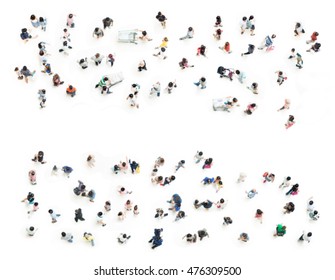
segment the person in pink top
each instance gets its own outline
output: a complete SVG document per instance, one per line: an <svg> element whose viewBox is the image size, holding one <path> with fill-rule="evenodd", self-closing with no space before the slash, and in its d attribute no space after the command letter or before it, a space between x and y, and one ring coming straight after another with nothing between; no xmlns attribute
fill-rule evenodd
<svg viewBox="0 0 335 280"><path fill-rule="evenodd" d="M75 15L71 13L70 13L67 18L67 22L66 25L71 28L74 28L75 26L74 21L74 17Z"/></svg>
<svg viewBox="0 0 335 280"><path fill-rule="evenodd" d="M35 185L37 183L36 180L36 171L34 170L30 170L28 173L29 180L32 185Z"/></svg>

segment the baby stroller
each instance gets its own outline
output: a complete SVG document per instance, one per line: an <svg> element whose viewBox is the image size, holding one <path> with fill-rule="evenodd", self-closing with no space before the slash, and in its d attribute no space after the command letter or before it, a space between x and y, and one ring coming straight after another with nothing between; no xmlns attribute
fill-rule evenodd
<svg viewBox="0 0 335 280"><path fill-rule="evenodd" d="M125 43L132 43L137 44L138 36L137 37L138 30L132 29L134 30L126 30L118 31L118 42Z"/></svg>
<svg viewBox="0 0 335 280"><path fill-rule="evenodd" d="M223 111L230 112L229 109L232 108L232 103L228 100L223 99L219 98L220 99L213 99L213 110L216 111Z"/></svg>

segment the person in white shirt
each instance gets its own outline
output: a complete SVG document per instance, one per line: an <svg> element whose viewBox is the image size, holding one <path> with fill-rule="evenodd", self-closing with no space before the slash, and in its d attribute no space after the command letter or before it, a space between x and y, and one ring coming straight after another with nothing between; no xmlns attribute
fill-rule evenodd
<svg viewBox="0 0 335 280"><path fill-rule="evenodd" d="M31 226L26 228L26 233L27 231L28 236L32 236L30 237L34 236L34 235L38 229L38 228L33 227L35 226Z"/></svg>
<svg viewBox="0 0 335 280"><path fill-rule="evenodd" d="M310 240L311 242L312 232L305 233L305 230L298 240L299 241L307 241L309 244Z"/></svg>
<svg viewBox="0 0 335 280"><path fill-rule="evenodd" d="M292 177L288 176L287 177L286 176L281 184L280 184L279 188L289 187L291 183L291 178Z"/></svg>
<svg viewBox="0 0 335 280"><path fill-rule="evenodd" d="M73 235L71 233L67 233L63 232L61 234L61 239L66 241L70 243L74 242L73 241Z"/></svg>

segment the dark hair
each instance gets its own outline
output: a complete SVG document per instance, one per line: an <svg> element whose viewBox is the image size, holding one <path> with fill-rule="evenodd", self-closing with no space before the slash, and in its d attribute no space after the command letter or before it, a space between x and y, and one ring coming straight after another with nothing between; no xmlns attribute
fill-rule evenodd
<svg viewBox="0 0 335 280"><path fill-rule="evenodd" d="M68 17L71 18L73 17L73 14L69 14Z"/></svg>
<svg viewBox="0 0 335 280"><path fill-rule="evenodd" d="M39 17L39 22L44 22L44 18L43 17Z"/></svg>
<svg viewBox="0 0 335 280"><path fill-rule="evenodd" d="M67 235L65 234L67 233L63 232L61 233L62 237L65 237Z"/></svg>
<svg viewBox="0 0 335 280"><path fill-rule="evenodd" d="M255 16L251 15L249 16L249 20L251 20L255 18L253 17Z"/></svg>
<svg viewBox="0 0 335 280"><path fill-rule="evenodd" d="M307 235L309 237L313 236L312 235L312 232L308 232Z"/></svg>
<svg viewBox="0 0 335 280"><path fill-rule="evenodd" d="M94 30L95 33L99 32L99 28L97 26Z"/></svg>
<svg viewBox="0 0 335 280"><path fill-rule="evenodd" d="M129 94L129 97L132 98L135 96L133 94ZM134 165L134 162L133 163Z"/></svg>
<svg viewBox="0 0 335 280"><path fill-rule="evenodd" d="M72 90L73 88L73 86L71 85L69 85L69 89Z"/></svg>
<svg viewBox="0 0 335 280"><path fill-rule="evenodd" d="M248 20L246 19L248 18L244 16L242 19L244 21Z"/></svg>
<svg viewBox="0 0 335 280"><path fill-rule="evenodd" d="M193 29L194 28L190 27L189 26L188 31L192 31Z"/></svg>
<svg viewBox="0 0 335 280"><path fill-rule="evenodd" d="M24 29L21 29L22 34L23 33L27 32L27 28L22 28Z"/></svg>
<svg viewBox="0 0 335 280"><path fill-rule="evenodd" d="M121 210L119 213L118 211L118 216L122 216L123 214Z"/></svg>
<svg viewBox="0 0 335 280"><path fill-rule="evenodd" d="M238 99L237 98L233 98L232 102L233 101L234 102L238 102Z"/></svg>
<svg viewBox="0 0 335 280"><path fill-rule="evenodd" d="M295 48L292 48L291 51L294 52L295 52Z"/></svg>
<svg viewBox="0 0 335 280"><path fill-rule="evenodd" d="M206 78L205 77L201 77L200 81L205 82L206 80Z"/></svg>
<svg viewBox="0 0 335 280"><path fill-rule="evenodd" d="M257 208L256 213L260 215L263 214L263 211L259 209L258 210Z"/></svg>
<svg viewBox="0 0 335 280"><path fill-rule="evenodd" d="M50 209L49 208L48 213L52 214L54 212L52 211L54 210Z"/></svg>
<svg viewBox="0 0 335 280"><path fill-rule="evenodd" d="M175 176L173 175L170 177L171 181L175 180Z"/></svg>
<svg viewBox="0 0 335 280"><path fill-rule="evenodd" d="M35 15L31 15L30 18L30 20L35 20L36 18L36 16Z"/></svg>
<svg viewBox="0 0 335 280"><path fill-rule="evenodd" d="M239 75L241 73L239 72L241 71L237 70L234 72Z"/></svg>
<svg viewBox="0 0 335 280"><path fill-rule="evenodd" d="M107 205L111 205L110 201L106 201L105 204Z"/></svg>
<svg viewBox="0 0 335 280"><path fill-rule="evenodd" d="M29 226L29 230L32 231L35 229L32 225L30 228Z"/></svg>
<svg viewBox="0 0 335 280"><path fill-rule="evenodd" d="M97 214L100 218L103 214L102 212L98 212Z"/></svg>
<svg viewBox="0 0 335 280"><path fill-rule="evenodd" d="M201 156L203 155L203 152L201 151L197 154Z"/></svg>
<svg viewBox="0 0 335 280"><path fill-rule="evenodd" d="M224 203L225 201L222 197L220 200L220 203Z"/></svg>

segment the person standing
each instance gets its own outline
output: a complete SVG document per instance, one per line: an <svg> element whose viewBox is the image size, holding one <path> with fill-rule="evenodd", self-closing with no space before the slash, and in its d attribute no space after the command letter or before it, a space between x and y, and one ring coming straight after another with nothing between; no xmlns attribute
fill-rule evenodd
<svg viewBox="0 0 335 280"><path fill-rule="evenodd" d="M71 233L61 232L61 239L66 241L70 243L73 243L73 235Z"/></svg>
<svg viewBox="0 0 335 280"><path fill-rule="evenodd" d="M71 85L70 84L66 90L66 93L72 97L74 97L76 94L76 88Z"/></svg>
<svg viewBox="0 0 335 280"><path fill-rule="evenodd" d="M167 19L165 15L162 14L162 12L158 12L158 15L157 13L156 18L160 23L164 30L166 27L166 23Z"/></svg>
<svg viewBox="0 0 335 280"><path fill-rule="evenodd" d="M57 218L61 216L60 214L56 214L52 209L49 209L48 212L49 213L52 220L52 223L56 223L57 222Z"/></svg>
<svg viewBox="0 0 335 280"><path fill-rule="evenodd" d="M294 125L295 123L295 119L293 115L289 115L289 117L286 123L285 124L285 128L287 129Z"/></svg>
<svg viewBox="0 0 335 280"><path fill-rule="evenodd" d="M31 237L34 236L38 229L38 228L33 227L35 226L31 226L26 228L27 235Z"/></svg>
<svg viewBox="0 0 335 280"><path fill-rule="evenodd" d="M102 225L100 226L105 227L106 225L106 224L103 219L104 214L102 213L104 212L98 212L97 215L97 224Z"/></svg>
<svg viewBox="0 0 335 280"><path fill-rule="evenodd" d="M207 86L207 82L205 77L201 77L198 82L195 82L194 85L196 85L198 88L200 85L200 89L205 89Z"/></svg>
<svg viewBox="0 0 335 280"><path fill-rule="evenodd" d="M20 71L21 75L22 74L24 78L26 83L28 83L28 79L29 77L33 77L36 72L35 70L31 72L27 67L28 66L23 66L21 70Z"/></svg>
<svg viewBox="0 0 335 280"><path fill-rule="evenodd" d="M110 28L113 26L113 20L109 17L107 17L102 20L103 25L103 29L106 29L107 27Z"/></svg>
<svg viewBox="0 0 335 280"><path fill-rule="evenodd" d="M257 209L256 211L255 218L260 221L261 225L262 224L263 218L263 211L261 209Z"/></svg>
<svg viewBox="0 0 335 280"><path fill-rule="evenodd" d="M249 55L253 53L255 49L255 46L252 44L248 44L248 51L244 53L241 54L241 56Z"/></svg>
<svg viewBox="0 0 335 280"><path fill-rule="evenodd" d="M189 27L187 31L187 34L184 36L180 38L179 39L179 40L192 39L194 35L194 31L193 27Z"/></svg>
<svg viewBox="0 0 335 280"><path fill-rule="evenodd" d="M275 231L274 236L281 236L281 237L285 235L286 233L286 226L282 225L283 224L278 224L276 228L276 233Z"/></svg>
<svg viewBox="0 0 335 280"><path fill-rule="evenodd" d="M103 37L104 35L104 33L102 29L98 27L96 27L93 32L92 37L94 37L98 39Z"/></svg>
<svg viewBox="0 0 335 280"><path fill-rule="evenodd" d="M75 217L74 219L76 223L79 221L85 221L84 217L83 219L82 209L80 208L79 208L75 210Z"/></svg>
<svg viewBox="0 0 335 280"><path fill-rule="evenodd" d="M310 243L312 235L312 232L305 233L305 231L303 231L303 234L299 237L298 242L305 241L309 243Z"/></svg>

